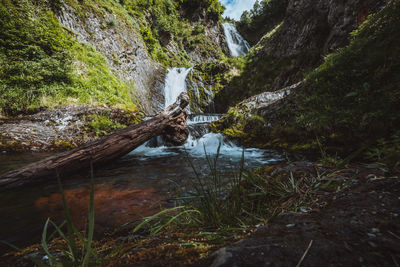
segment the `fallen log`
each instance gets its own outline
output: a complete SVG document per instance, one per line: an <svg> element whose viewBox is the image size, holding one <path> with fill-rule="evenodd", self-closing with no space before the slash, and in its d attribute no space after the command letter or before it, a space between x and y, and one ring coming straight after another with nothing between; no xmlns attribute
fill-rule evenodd
<svg viewBox="0 0 400 267"><path fill-rule="evenodd" d="M21 168L4 174L0 176L0 191L39 183L44 181L50 177L55 177L57 170L61 175L70 174L88 168L91 162L95 165L107 162L122 156L128 153L153 137L164 134L169 137L171 143L180 144L186 140L188 133L186 127L186 120L187 112L183 109L189 104L189 98L186 93L182 93L174 104L170 105L165 111L150 119L117 131L98 140L86 144L75 149L58 154L28 165Z"/></svg>

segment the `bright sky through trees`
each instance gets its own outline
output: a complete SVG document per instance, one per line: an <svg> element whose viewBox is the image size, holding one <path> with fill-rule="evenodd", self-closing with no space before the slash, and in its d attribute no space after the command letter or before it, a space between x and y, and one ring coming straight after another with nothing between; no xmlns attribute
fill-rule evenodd
<svg viewBox="0 0 400 267"><path fill-rule="evenodd" d="M239 20L243 11L248 10L250 10L253 6L256 0L221 0L221 2L226 8L226 9L223 15L232 18L236 20Z"/></svg>

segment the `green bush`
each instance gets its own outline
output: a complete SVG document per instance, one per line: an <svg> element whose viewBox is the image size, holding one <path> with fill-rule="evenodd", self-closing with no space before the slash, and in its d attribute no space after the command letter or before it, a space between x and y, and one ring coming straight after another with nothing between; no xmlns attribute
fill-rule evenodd
<svg viewBox="0 0 400 267"><path fill-rule="evenodd" d="M34 19L35 7L28 1L21 1L19 6L11 4L13 3L6 1L0 7L0 90L1 94L0 105L0 109L7 114L12 114L20 112L26 112L40 105L41 95L54 95L59 91L62 86L72 85L72 70L71 66L72 58L66 48L71 45L70 39L64 34L62 29L57 20L51 11L46 11L40 12L38 18Z"/></svg>

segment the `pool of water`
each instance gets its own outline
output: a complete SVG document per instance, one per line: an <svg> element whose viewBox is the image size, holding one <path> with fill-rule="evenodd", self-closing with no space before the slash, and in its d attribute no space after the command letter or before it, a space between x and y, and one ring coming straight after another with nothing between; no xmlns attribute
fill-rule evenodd
<svg viewBox="0 0 400 267"><path fill-rule="evenodd" d="M215 158L219 146L218 170L226 175L226 180L239 167L243 152L245 159L245 167L251 169L282 161L282 157L274 151L248 148L244 150L233 143L226 140L221 134L207 133L197 137L190 136L185 145L180 147L167 147L160 144L153 145L149 142L139 147L127 155L104 166L96 167L94 174L95 186L95 209L96 235L100 236L108 229L113 229L125 223L132 221L159 211L160 206L172 206L178 193L189 190L196 177L192 165L200 175L208 176L210 169L205 153L211 158ZM44 184L7 192L0 192L0 239L22 246L26 245L39 239L45 221L49 217L56 222L61 223L63 219L63 208L57 182L55 176ZM90 188L90 182L89 173L85 171L75 175L63 178L63 184L67 201L76 224L83 228L86 221ZM0 174L51 155L47 153L19 153L15 154L0 154Z"/></svg>

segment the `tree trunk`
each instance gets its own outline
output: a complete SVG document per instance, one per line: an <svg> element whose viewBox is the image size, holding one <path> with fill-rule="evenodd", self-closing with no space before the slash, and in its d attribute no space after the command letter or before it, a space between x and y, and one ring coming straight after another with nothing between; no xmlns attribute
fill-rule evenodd
<svg viewBox="0 0 400 267"><path fill-rule="evenodd" d="M128 153L153 137L163 134L168 135L173 143L180 144L186 140L188 133L186 129L186 118L187 114L184 108L189 104L189 98L186 93L182 93L177 99L177 101L160 114L146 121L125 128L117 131L98 140L86 144L78 148L58 154L28 165L24 167L4 174L0 176L0 191L6 190L22 186L40 183L51 177L56 177L56 171L63 175L68 174L88 168L91 162L95 165L100 163L104 163L124 155Z"/></svg>

